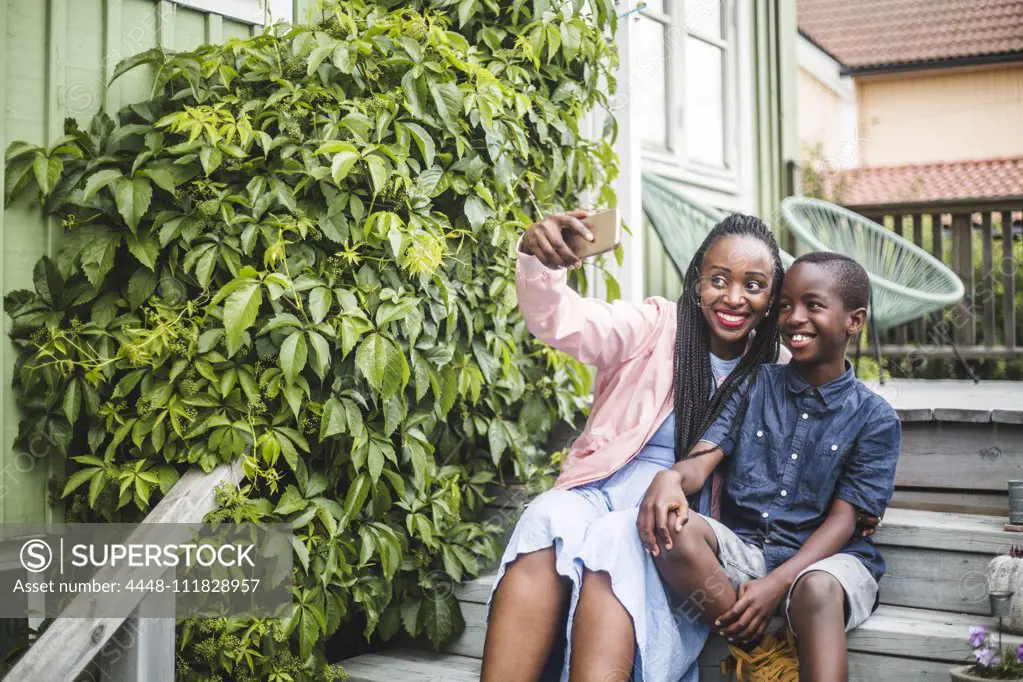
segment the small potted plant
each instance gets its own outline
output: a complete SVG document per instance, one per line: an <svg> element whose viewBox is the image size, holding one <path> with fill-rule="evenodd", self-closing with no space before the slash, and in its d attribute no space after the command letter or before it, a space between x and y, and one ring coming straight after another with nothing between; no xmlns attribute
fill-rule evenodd
<svg viewBox="0 0 1023 682"><path fill-rule="evenodd" d="M1023 644L1017 648L1007 647L1000 650L993 644L990 633L982 626L974 626L970 628L968 640L973 650L972 655L974 662L951 669L951 682L975 682L981 680L1006 680L1023 682Z"/></svg>

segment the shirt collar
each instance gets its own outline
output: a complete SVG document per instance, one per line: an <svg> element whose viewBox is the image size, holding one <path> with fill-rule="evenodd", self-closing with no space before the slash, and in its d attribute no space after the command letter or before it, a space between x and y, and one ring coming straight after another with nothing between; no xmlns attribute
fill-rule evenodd
<svg viewBox="0 0 1023 682"><path fill-rule="evenodd" d="M814 389L799 373L793 363L786 365L787 380L786 384L789 391L795 394L800 394L809 389L819 396L827 407L831 407L835 402L845 395L845 393L853 387L855 380L855 375L851 365L846 359L845 364L845 370L841 375L827 383Z"/></svg>

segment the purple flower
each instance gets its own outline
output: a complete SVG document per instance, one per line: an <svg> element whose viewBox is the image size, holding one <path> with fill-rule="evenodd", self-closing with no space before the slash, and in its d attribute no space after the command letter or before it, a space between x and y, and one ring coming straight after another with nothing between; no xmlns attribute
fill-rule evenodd
<svg viewBox="0 0 1023 682"><path fill-rule="evenodd" d="M974 655L977 660L979 665L983 667L991 667L1000 664L1001 660L994 649L990 648L982 648L974 651Z"/></svg>
<svg viewBox="0 0 1023 682"><path fill-rule="evenodd" d="M1019 662L1023 662L1023 644L1020 644L1017 653L1017 659Z"/></svg>
<svg viewBox="0 0 1023 682"><path fill-rule="evenodd" d="M987 632L983 626L971 626L969 630L969 634L968 641L972 648L977 648L983 645L987 636Z"/></svg>

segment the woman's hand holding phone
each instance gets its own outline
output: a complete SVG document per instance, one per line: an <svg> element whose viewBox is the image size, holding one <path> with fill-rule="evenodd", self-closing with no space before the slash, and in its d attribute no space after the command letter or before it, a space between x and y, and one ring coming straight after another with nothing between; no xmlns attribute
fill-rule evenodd
<svg viewBox="0 0 1023 682"><path fill-rule="evenodd" d="M522 252L536 257L547 267L553 269L578 267L582 264L581 260L569 246L563 236L563 230L567 230L580 236L588 241L593 241L593 235L582 221L589 216L589 212L581 208L568 212L551 215L527 228L523 236L519 247Z"/></svg>

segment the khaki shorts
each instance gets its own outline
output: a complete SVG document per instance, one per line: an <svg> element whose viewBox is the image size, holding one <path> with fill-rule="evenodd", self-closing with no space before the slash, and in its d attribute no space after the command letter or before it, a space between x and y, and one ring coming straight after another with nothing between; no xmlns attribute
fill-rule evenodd
<svg viewBox="0 0 1023 682"><path fill-rule="evenodd" d="M846 631L851 630L863 623L876 609L878 602L878 584L863 564L853 556L839 553L807 566L794 580L783 605L784 614L790 625L789 611L793 590L801 577L810 571L822 571L831 575L841 584L845 593ZM700 515L710 526L715 534L718 545L718 557L733 588L742 583L767 576L765 556L761 549L743 540L726 526L712 518Z"/></svg>

